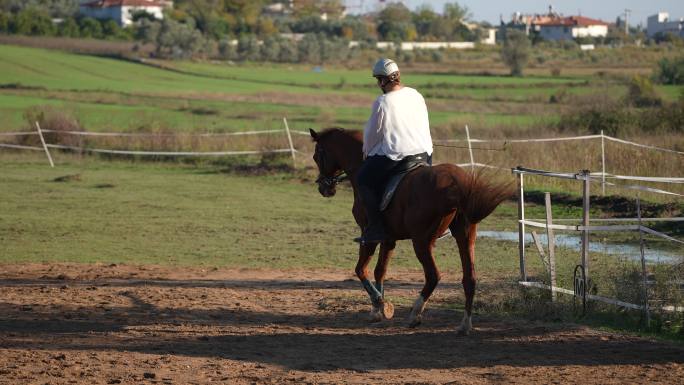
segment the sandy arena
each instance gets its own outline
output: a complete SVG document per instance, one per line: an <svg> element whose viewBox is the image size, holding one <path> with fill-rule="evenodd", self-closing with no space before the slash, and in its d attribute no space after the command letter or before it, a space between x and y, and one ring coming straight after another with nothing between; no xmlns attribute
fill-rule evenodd
<svg viewBox="0 0 684 385"><path fill-rule="evenodd" d="M2 300L0 312L0 384L259 384L263 383L448 384L568 384L681 383L684 373L684 346L594 330L582 326L502 321L476 315L473 320L475 329L470 337L458 337L454 331L461 319L461 312L434 305L464 299L456 277L445 277L426 312L423 324L414 330L405 327L410 303L396 302L395 320L372 325L365 320L370 306L358 282L345 270L301 271L218 269L211 270L121 265L27 264L2 266L0 277ZM393 273L387 287L388 297L415 298L423 282L419 273Z"/></svg>

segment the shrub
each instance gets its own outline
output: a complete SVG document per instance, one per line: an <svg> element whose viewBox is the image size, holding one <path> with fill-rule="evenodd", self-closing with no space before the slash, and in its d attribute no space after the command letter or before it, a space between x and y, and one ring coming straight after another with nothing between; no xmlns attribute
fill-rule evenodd
<svg viewBox="0 0 684 385"><path fill-rule="evenodd" d="M506 38L501 53L502 60L510 69L511 76L522 76L524 67L526 66L529 58L530 41L523 32L515 30L509 30L506 34Z"/></svg>
<svg viewBox="0 0 684 385"><path fill-rule="evenodd" d="M653 107L662 105L662 100L658 95L651 81L647 78L636 74L629 83L627 97L627 104L637 107Z"/></svg>
<svg viewBox="0 0 684 385"><path fill-rule="evenodd" d="M656 81L662 84L676 85L680 85L684 84L684 56L677 58L665 58L659 61L654 77Z"/></svg>
<svg viewBox="0 0 684 385"><path fill-rule="evenodd" d="M58 132L47 132L43 134L47 143L58 144L77 147L82 146L83 137L64 133L66 131L85 131L79 121L69 113L61 109L50 106L36 106L25 111L24 117L28 125L27 131L36 131L35 125L37 121L42 130L49 130ZM20 136L20 144L37 146L41 146L39 136Z"/></svg>

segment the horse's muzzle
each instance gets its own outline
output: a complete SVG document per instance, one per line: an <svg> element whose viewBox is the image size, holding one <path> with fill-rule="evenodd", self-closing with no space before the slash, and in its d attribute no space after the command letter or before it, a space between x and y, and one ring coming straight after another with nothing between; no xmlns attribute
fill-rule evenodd
<svg viewBox="0 0 684 385"><path fill-rule="evenodd" d="M317 179L318 189L320 194L325 197L333 197L336 193L336 186L338 182L337 178L333 177L320 177Z"/></svg>

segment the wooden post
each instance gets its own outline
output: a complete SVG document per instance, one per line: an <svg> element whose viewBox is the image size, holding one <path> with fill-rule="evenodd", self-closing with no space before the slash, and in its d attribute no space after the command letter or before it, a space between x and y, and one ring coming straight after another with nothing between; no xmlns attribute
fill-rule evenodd
<svg viewBox="0 0 684 385"><path fill-rule="evenodd" d="M287 121L285 117L283 117L283 120L288 140L292 158L293 164L293 169L296 168L296 160L295 153L296 151L293 145L293 143L291 135Z"/></svg>
<svg viewBox="0 0 684 385"><path fill-rule="evenodd" d="M644 308L646 319L647 326L650 326L650 314L648 294L648 277L644 252L644 241L642 227L642 221L640 203L640 198L638 193L636 197L637 211L637 215L639 227L640 245L640 251L642 270L643 298L644 296Z"/></svg>
<svg viewBox="0 0 684 385"><path fill-rule="evenodd" d="M550 279L552 302L555 302L557 298L555 289L556 287L556 275L555 252L555 238L553 230L550 226L552 225L552 211L550 193L545 191L546 222L547 226L546 228L548 247L548 254Z"/></svg>
<svg viewBox="0 0 684 385"><path fill-rule="evenodd" d="M589 233L586 227L589 226L590 190L590 174L589 170L583 170L580 174L583 181L583 220L582 222L585 227L582 231L582 264L584 272L584 278L585 290L588 290L587 281L588 283L589 269L589 260L588 255L589 247Z"/></svg>
<svg viewBox="0 0 684 385"><path fill-rule="evenodd" d="M36 120L35 124L43 147L48 158L50 164L52 168L54 168L54 164L47 146L43 136L42 131L38 122Z"/></svg>
<svg viewBox="0 0 684 385"><path fill-rule="evenodd" d="M605 146L604 133L602 129L601 131L601 143L602 165L602 195L606 196L605 195L605 189L606 171L605 150Z"/></svg>
<svg viewBox="0 0 684 385"><path fill-rule="evenodd" d="M525 226L523 222L525 218L524 211L524 187L523 174L518 172L518 203L519 235L519 247L520 269L521 281L527 281L527 277L525 255Z"/></svg>
<svg viewBox="0 0 684 385"><path fill-rule="evenodd" d="M471 169L474 170L475 166L473 153L470 138L468 125L465 125L466 134L467 138L467 142L469 151L470 159Z"/></svg>

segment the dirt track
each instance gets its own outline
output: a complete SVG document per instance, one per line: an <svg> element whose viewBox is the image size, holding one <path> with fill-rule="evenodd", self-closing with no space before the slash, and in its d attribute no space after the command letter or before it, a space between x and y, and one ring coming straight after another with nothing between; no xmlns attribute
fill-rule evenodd
<svg viewBox="0 0 684 385"><path fill-rule="evenodd" d="M423 324L415 330L404 327L409 305L397 303L396 320L373 325L364 321L369 307L358 283L345 271L296 271L171 269L154 267L55 264L0 266L0 384L141 384L344 383L447 383L462 384L503 383L547 384L552 383L680 383L684 375L684 347L598 331L579 326L522 322L510 323L474 316L475 333L468 337L459 337L453 332L462 315L457 311L429 307ZM388 294L412 298L419 291L421 277L412 273L396 273L387 287ZM434 302L462 300L461 289L453 279L440 283Z"/></svg>

